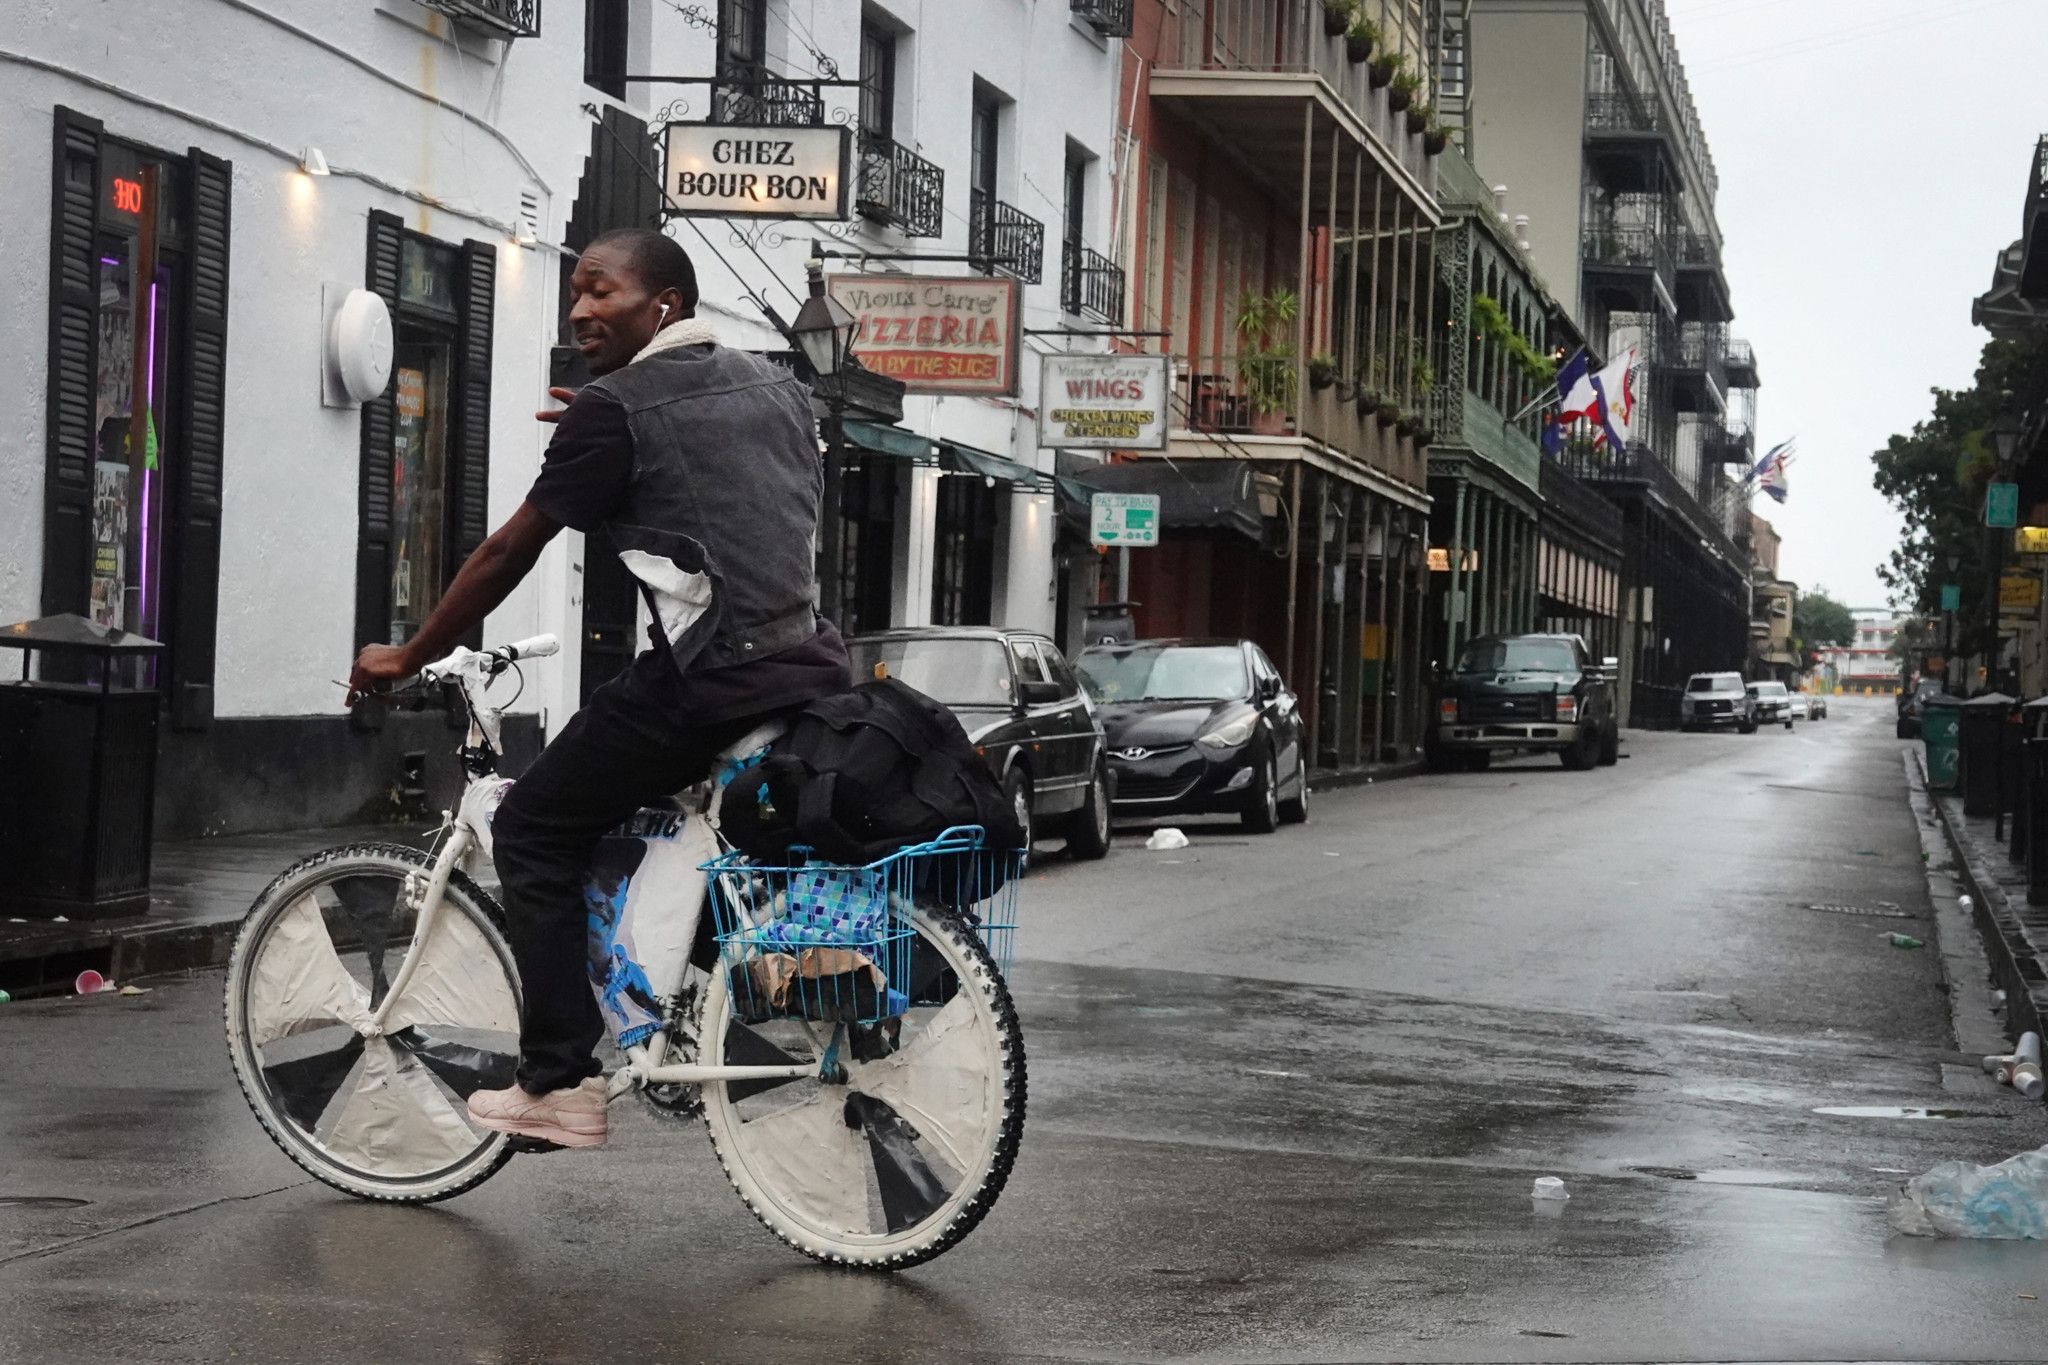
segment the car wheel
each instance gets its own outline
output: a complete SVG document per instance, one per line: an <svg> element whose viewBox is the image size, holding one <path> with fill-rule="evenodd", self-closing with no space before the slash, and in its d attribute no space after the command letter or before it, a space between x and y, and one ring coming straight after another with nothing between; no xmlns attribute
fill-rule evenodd
<svg viewBox="0 0 2048 1365"><path fill-rule="evenodd" d="M1300 774L1298 794L1293 798L1280 801L1277 808L1279 820L1286 824L1306 824L1309 817L1308 810L1309 788L1307 772L1304 768Z"/></svg>
<svg viewBox="0 0 2048 1365"><path fill-rule="evenodd" d="M1466 771L1475 772L1483 772L1489 770L1492 754L1484 749L1463 754L1462 761L1462 766Z"/></svg>
<svg viewBox="0 0 2048 1365"><path fill-rule="evenodd" d="M1758 727L1756 723L1752 721L1738 723L1737 728L1739 733L1747 735L1756 733Z"/></svg>
<svg viewBox="0 0 2048 1365"><path fill-rule="evenodd" d="M1617 722L1607 728L1600 745L1598 761L1600 766L1614 766L1618 764L1619 754L1619 728Z"/></svg>
<svg viewBox="0 0 2048 1365"><path fill-rule="evenodd" d="M1567 770L1578 771L1590 770L1597 764L1601 740L1596 732L1583 728L1578 738L1571 746L1560 752L1561 763Z"/></svg>
<svg viewBox="0 0 2048 1365"><path fill-rule="evenodd" d="M1106 856L1111 839L1111 805L1107 770L1098 764L1090 782L1083 806L1073 817L1066 843L1068 853L1076 859L1095 860Z"/></svg>
<svg viewBox="0 0 2048 1365"><path fill-rule="evenodd" d="M1783 722L1785 728L1788 732L1794 728L1794 722L1790 718Z"/></svg>
<svg viewBox="0 0 2048 1365"><path fill-rule="evenodd" d="M1017 822L1023 831L1022 862L1026 864L1030 861L1035 834L1033 811L1032 787L1028 777L1021 770L1013 769L1005 780L1004 789Z"/></svg>
<svg viewBox="0 0 2048 1365"><path fill-rule="evenodd" d="M1277 765L1275 759L1269 755L1260 774L1255 780L1255 786L1248 796L1248 802L1242 814L1243 825L1254 833L1270 833L1277 829L1279 821L1277 790Z"/></svg>

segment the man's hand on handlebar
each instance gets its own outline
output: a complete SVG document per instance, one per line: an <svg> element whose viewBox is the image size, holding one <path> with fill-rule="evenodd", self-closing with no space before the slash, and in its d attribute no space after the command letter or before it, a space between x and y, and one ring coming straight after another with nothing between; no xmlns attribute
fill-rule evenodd
<svg viewBox="0 0 2048 1365"><path fill-rule="evenodd" d="M353 707L359 699L387 692L391 684L413 678L422 666L413 660L408 646L374 645L365 646L358 656L351 670L346 704Z"/></svg>

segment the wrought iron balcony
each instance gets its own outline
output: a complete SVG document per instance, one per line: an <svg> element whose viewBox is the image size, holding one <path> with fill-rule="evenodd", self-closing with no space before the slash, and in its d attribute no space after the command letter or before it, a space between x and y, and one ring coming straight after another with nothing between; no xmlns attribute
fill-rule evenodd
<svg viewBox="0 0 2048 1365"><path fill-rule="evenodd" d="M724 63L711 87L711 121L718 124L779 126L817 126L823 124L823 100L817 84L786 80L771 75L764 67L740 63Z"/></svg>
<svg viewBox="0 0 2048 1365"><path fill-rule="evenodd" d="M1731 340L1726 345L1724 367L1731 388L1754 389L1760 385L1753 348L1747 340Z"/></svg>
<svg viewBox="0 0 2048 1365"><path fill-rule="evenodd" d="M1063 261L1062 306L1066 312L1086 316L1106 324L1116 324L1123 319L1125 292L1125 272L1113 262L1096 251L1077 244L1069 244Z"/></svg>
<svg viewBox="0 0 2048 1365"><path fill-rule="evenodd" d="M1133 30L1134 0L1070 0L1072 13L1092 26L1099 35L1108 38L1129 38Z"/></svg>
<svg viewBox="0 0 2048 1365"><path fill-rule="evenodd" d="M540 36L541 0L419 0L426 6L450 17L460 24L500 39Z"/></svg>
<svg viewBox="0 0 2048 1365"><path fill-rule="evenodd" d="M973 267L991 273L999 271L1030 285L1042 280L1044 224L1011 205L976 189L970 195L969 257Z"/></svg>
<svg viewBox="0 0 2048 1365"><path fill-rule="evenodd" d="M1703 541L1731 564L1745 562L1727 531L1646 443L1631 441L1624 451L1597 450L1579 442L1568 446L1558 459L1561 466L1574 477L1588 484L1639 488L1681 517Z"/></svg>
<svg viewBox="0 0 2048 1365"><path fill-rule="evenodd" d="M901 228L910 236L937 237L943 232L943 169L891 140L864 134L861 141L856 208L863 216Z"/></svg>
<svg viewBox="0 0 2048 1365"><path fill-rule="evenodd" d="M1601 132L1653 132L1658 127L1655 108L1645 109L1633 96L1619 92L1596 92L1588 95L1586 114L1586 128Z"/></svg>

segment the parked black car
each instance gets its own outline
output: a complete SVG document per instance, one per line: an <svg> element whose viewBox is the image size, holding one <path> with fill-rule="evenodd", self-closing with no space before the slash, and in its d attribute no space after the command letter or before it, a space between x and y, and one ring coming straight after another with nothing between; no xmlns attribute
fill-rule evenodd
<svg viewBox="0 0 2048 1365"><path fill-rule="evenodd" d="M1425 753L1431 767L1485 769L1495 753L1524 751L1557 752L1567 768L1586 769L1618 761L1618 714L1612 688L1614 661L1595 662L1578 636L1561 633L1476 637L1464 646L1451 672L1442 678L1436 692L1435 722L1425 737Z"/></svg>
<svg viewBox="0 0 2048 1365"><path fill-rule="evenodd" d="M1110 844L1111 782L1103 727L1068 663L1051 640L1035 633L984 627L929 627L895 630L856 637L848 642L855 682L886 676L897 678L951 709L1006 790L1029 841L1047 834L1064 835L1069 852L1079 858L1102 858Z"/></svg>
<svg viewBox="0 0 2048 1365"><path fill-rule="evenodd" d="M1100 709L1115 777L1115 810L1120 816L1145 817L1173 814L1240 813L1246 826L1259 833L1307 819L1308 781L1299 704L1263 651L1252 642L1220 639L1162 639L1089 647L1078 658L1075 666Z"/></svg>

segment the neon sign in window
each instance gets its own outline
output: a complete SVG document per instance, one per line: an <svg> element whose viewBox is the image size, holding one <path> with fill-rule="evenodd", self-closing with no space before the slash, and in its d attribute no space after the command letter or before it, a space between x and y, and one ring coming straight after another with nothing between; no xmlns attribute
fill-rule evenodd
<svg viewBox="0 0 2048 1365"><path fill-rule="evenodd" d="M143 209L143 184L139 181L116 177L112 181L112 204L116 211L133 215L140 215Z"/></svg>

